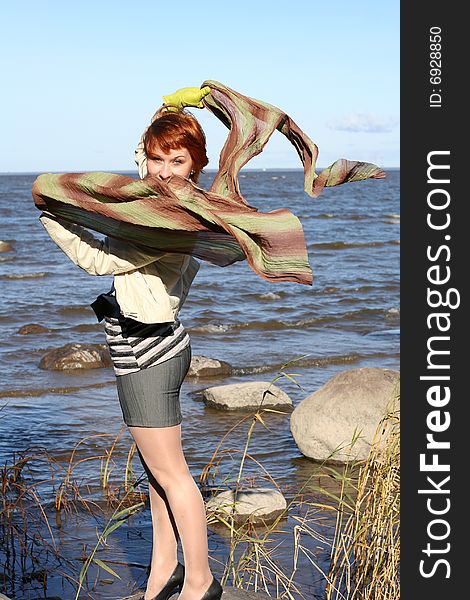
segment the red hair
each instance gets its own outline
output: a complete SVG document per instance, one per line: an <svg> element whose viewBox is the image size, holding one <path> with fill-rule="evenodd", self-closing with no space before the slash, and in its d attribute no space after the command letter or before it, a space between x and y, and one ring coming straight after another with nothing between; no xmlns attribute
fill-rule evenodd
<svg viewBox="0 0 470 600"><path fill-rule="evenodd" d="M187 149L192 159L194 174L191 178L196 183L202 170L208 163L206 148L206 140L205 135L198 121L192 114L183 111L173 112L162 110L161 112L148 128L144 136L144 147L146 155L150 155L156 143L166 153L171 150L184 148Z"/></svg>

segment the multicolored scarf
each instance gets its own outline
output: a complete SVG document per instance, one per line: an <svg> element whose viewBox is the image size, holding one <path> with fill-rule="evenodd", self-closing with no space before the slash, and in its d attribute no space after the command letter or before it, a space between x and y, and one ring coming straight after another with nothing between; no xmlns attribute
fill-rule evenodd
<svg viewBox="0 0 470 600"><path fill-rule="evenodd" d="M204 105L229 128L229 135L221 152L218 172L208 192L182 177L174 176L166 183L148 175L142 136L135 154L141 180L121 175L101 172L40 175L33 184L32 193L35 205L40 210L107 235L159 250L187 254L222 267L245 259L254 272L269 281L289 281L312 285L312 276L302 226L298 218L287 209L262 212L248 204L240 193L238 177L241 168L254 156L260 153L275 130L284 134L295 147L304 167L304 190L312 197L318 196L323 188L360 180L385 177L385 173L373 164L340 159L317 175L315 171L318 148L284 112L269 104L246 97L215 81L205 81L201 87L209 85L211 92L204 99Z"/></svg>

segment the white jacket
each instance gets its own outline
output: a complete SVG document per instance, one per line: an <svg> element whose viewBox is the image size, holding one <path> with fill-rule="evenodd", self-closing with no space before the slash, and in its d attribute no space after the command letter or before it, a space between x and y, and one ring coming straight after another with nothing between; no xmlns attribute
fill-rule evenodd
<svg viewBox="0 0 470 600"><path fill-rule="evenodd" d="M144 323L174 322L179 311L185 300L192 282L199 269L199 262L187 255L161 252L109 237L99 240L83 227L61 220L60 222L43 214L40 220L50 236L74 263L92 275L114 275L116 298L123 315Z"/></svg>

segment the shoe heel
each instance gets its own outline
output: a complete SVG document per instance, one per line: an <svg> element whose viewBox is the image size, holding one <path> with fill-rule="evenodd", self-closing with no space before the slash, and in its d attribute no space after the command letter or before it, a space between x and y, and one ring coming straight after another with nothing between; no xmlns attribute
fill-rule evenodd
<svg viewBox="0 0 470 600"><path fill-rule="evenodd" d="M223 589L219 581L213 576L213 580L211 584L203 596L201 600L220 600L223 592Z"/></svg>
<svg viewBox="0 0 470 600"><path fill-rule="evenodd" d="M184 583L184 565L178 562L177 566L174 571L167 583L164 587L152 600L168 600L177 593L180 593Z"/></svg>

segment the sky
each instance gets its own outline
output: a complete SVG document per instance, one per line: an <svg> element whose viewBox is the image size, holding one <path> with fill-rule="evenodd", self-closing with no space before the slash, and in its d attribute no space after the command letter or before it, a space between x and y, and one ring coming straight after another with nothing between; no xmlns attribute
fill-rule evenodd
<svg viewBox="0 0 470 600"><path fill-rule="evenodd" d="M399 1L276 0L200 1L141 0L137 2L114 0L82 0L76 3L51 0L24 0L20 2L1 2L0 70L2 82L1 111L0 172L134 171L134 149L155 110L162 104L162 97L184 87L198 87L207 79L216 80L245 95L273 104L287 113L319 147L317 166L322 169L339 158L372 162L384 168L399 167ZM298 168L302 166L292 145L276 131L262 153L250 161L246 168ZM210 169L217 169L219 155L228 131L206 108L192 111L206 132Z"/></svg>

